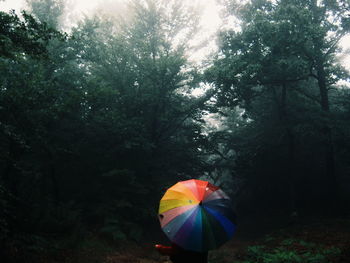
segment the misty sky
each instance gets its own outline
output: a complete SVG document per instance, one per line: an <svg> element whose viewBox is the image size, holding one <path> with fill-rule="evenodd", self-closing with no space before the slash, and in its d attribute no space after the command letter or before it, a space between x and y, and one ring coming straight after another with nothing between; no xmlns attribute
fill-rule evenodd
<svg viewBox="0 0 350 263"><path fill-rule="evenodd" d="M218 9L215 0L178 0L184 2L188 4L196 4L198 3L203 6L203 16L202 23L207 29L211 31L216 29L220 23L220 19L218 13ZM88 0L90 1L82 0L68 0L71 6L73 7L77 14L89 13L93 10L98 7L102 7L104 5L109 5L112 3L121 2L125 2L125 0ZM25 0L2 0L5 2L0 2L0 10L7 11L11 9L19 10L25 8Z"/></svg>

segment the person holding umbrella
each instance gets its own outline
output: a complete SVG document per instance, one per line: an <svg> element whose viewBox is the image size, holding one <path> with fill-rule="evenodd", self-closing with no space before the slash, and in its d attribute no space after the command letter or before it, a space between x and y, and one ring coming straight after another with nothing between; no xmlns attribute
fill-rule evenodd
<svg viewBox="0 0 350 263"><path fill-rule="evenodd" d="M230 239L233 235L236 229L236 218L229 198L222 190L206 181L191 179L193 180L182 181L169 188L161 199L158 214L162 230L170 240L173 246L156 245L156 248L161 254L170 256L173 263L183 263L187 262L196 263L207 263L209 250L217 248Z"/></svg>

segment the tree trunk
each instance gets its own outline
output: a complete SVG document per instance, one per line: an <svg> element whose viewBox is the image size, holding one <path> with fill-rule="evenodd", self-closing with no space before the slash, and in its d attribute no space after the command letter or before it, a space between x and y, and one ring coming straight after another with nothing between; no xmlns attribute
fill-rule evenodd
<svg viewBox="0 0 350 263"><path fill-rule="evenodd" d="M19 177L18 179L19 174L16 167L16 162L19 160L20 152L15 142L10 138L8 153L9 152L8 160L7 161L4 169L1 176L3 182L5 186L11 193L12 194L16 196L18 195L18 185Z"/></svg>
<svg viewBox="0 0 350 263"><path fill-rule="evenodd" d="M288 146L287 155L287 171L289 187L290 203L290 211L291 211L290 215L294 217L294 216L298 215L297 207L296 202L296 198L295 175L295 142L294 135L290 126L287 110L286 105L287 107L287 85L283 83L282 87L281 104L282 122L284 122L287 138L287 148Z"/></svg>
<svg viewBox="0 0 350 263"><path fill-rule="evenodd" d="M278 111L279 119L286 132L287 146L287 166L286 173L288 186L289 198L289 203L290 215L294 217L298 215L298 211L296 202L296 198L295 173L295 140L294 135L290 126L287 109L287 86L284 82L281 87L282 88L281 93L280 100L278 97L274 88L273 89L274 94L276 101L278 105Z"/></svg>
<svg viewBox="0 0 350 263"><path fill-rule="evenodd" d="M322 50L323 44L325 40L325 36L319 35L315 35L313 38L313 42L315 50L314 60L316 73L320 96L320 102L322 114L323 122L321 131L323 135L323 139L325 167L325 178L327 182L325 186L328 199L333 199L334 202L337 198L337 181L335 171L335 161L333 143L332 134L332 130L330 126L330 112L328 92L327 81L327 74L325 70L325 56ZM313 23L319 27L323 17L321 17L322 13L318 5L317 0L312 0L310 4L311 9L313 12ZM331 202L331 206L335 203Z"/></svg>
<svg viewBox="0 0 350 263"><path fill-rule="evenodd" d="M48 163L47 172L51 181L52 189L52 196L54 204L55 205L57 206L59 204L60 200L60 192L57 178L56 173L55 164L55 160L54 155L50 149L47 149L47 154L49 158Z"/></svg>
<svg viewBox="0 0 350 263"><path fill-rule="evenodd" d="M324 147L325 165L326 165L325 174L327 181L327 189L329 189L330 197L336 198L337 190L337 181L335 171L335 161L333 143L332 134L332 130L330 126L330 113L328 92L326 80L326 75L323 63L319 58L316 62L317 63L316 67L318 80L318 84L320 95L320 100L321 108L323 115L324 122L322 130Z"/></svg>

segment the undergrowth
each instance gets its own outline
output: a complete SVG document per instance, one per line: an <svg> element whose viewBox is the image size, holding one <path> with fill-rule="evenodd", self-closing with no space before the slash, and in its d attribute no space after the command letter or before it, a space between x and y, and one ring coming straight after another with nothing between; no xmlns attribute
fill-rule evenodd
<svg viewBox="0 0 350 263"><path fill-rule="evenodd" d="M231 260L228 260L228 256L224 251L220 251L220 253L214 253L210 256L209 263L221 263L225 262L240 263L331 263L335 262L336 258L340 256L343 250L334 246L328 246L291 238L286 239L276 242L270 237L265 238L266 246L264 243L250 246L232 256Z"/></svg>

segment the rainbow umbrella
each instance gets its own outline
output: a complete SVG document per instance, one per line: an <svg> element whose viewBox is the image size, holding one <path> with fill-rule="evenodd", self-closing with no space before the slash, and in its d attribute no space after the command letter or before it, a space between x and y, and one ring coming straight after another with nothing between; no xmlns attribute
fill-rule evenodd
<svg viewBox="0 0 350 263"><path fill-rule="evenodd" d="M174 243L184 249L200 252L204 252L219 247L233 236L236 228L235 221L235 215L233 211L229 197L220 189L206 181L192 179L192 180L183 181L179 182L168 189L160 201L159 212L159 218L162 229L169 239Z"/></svg>

